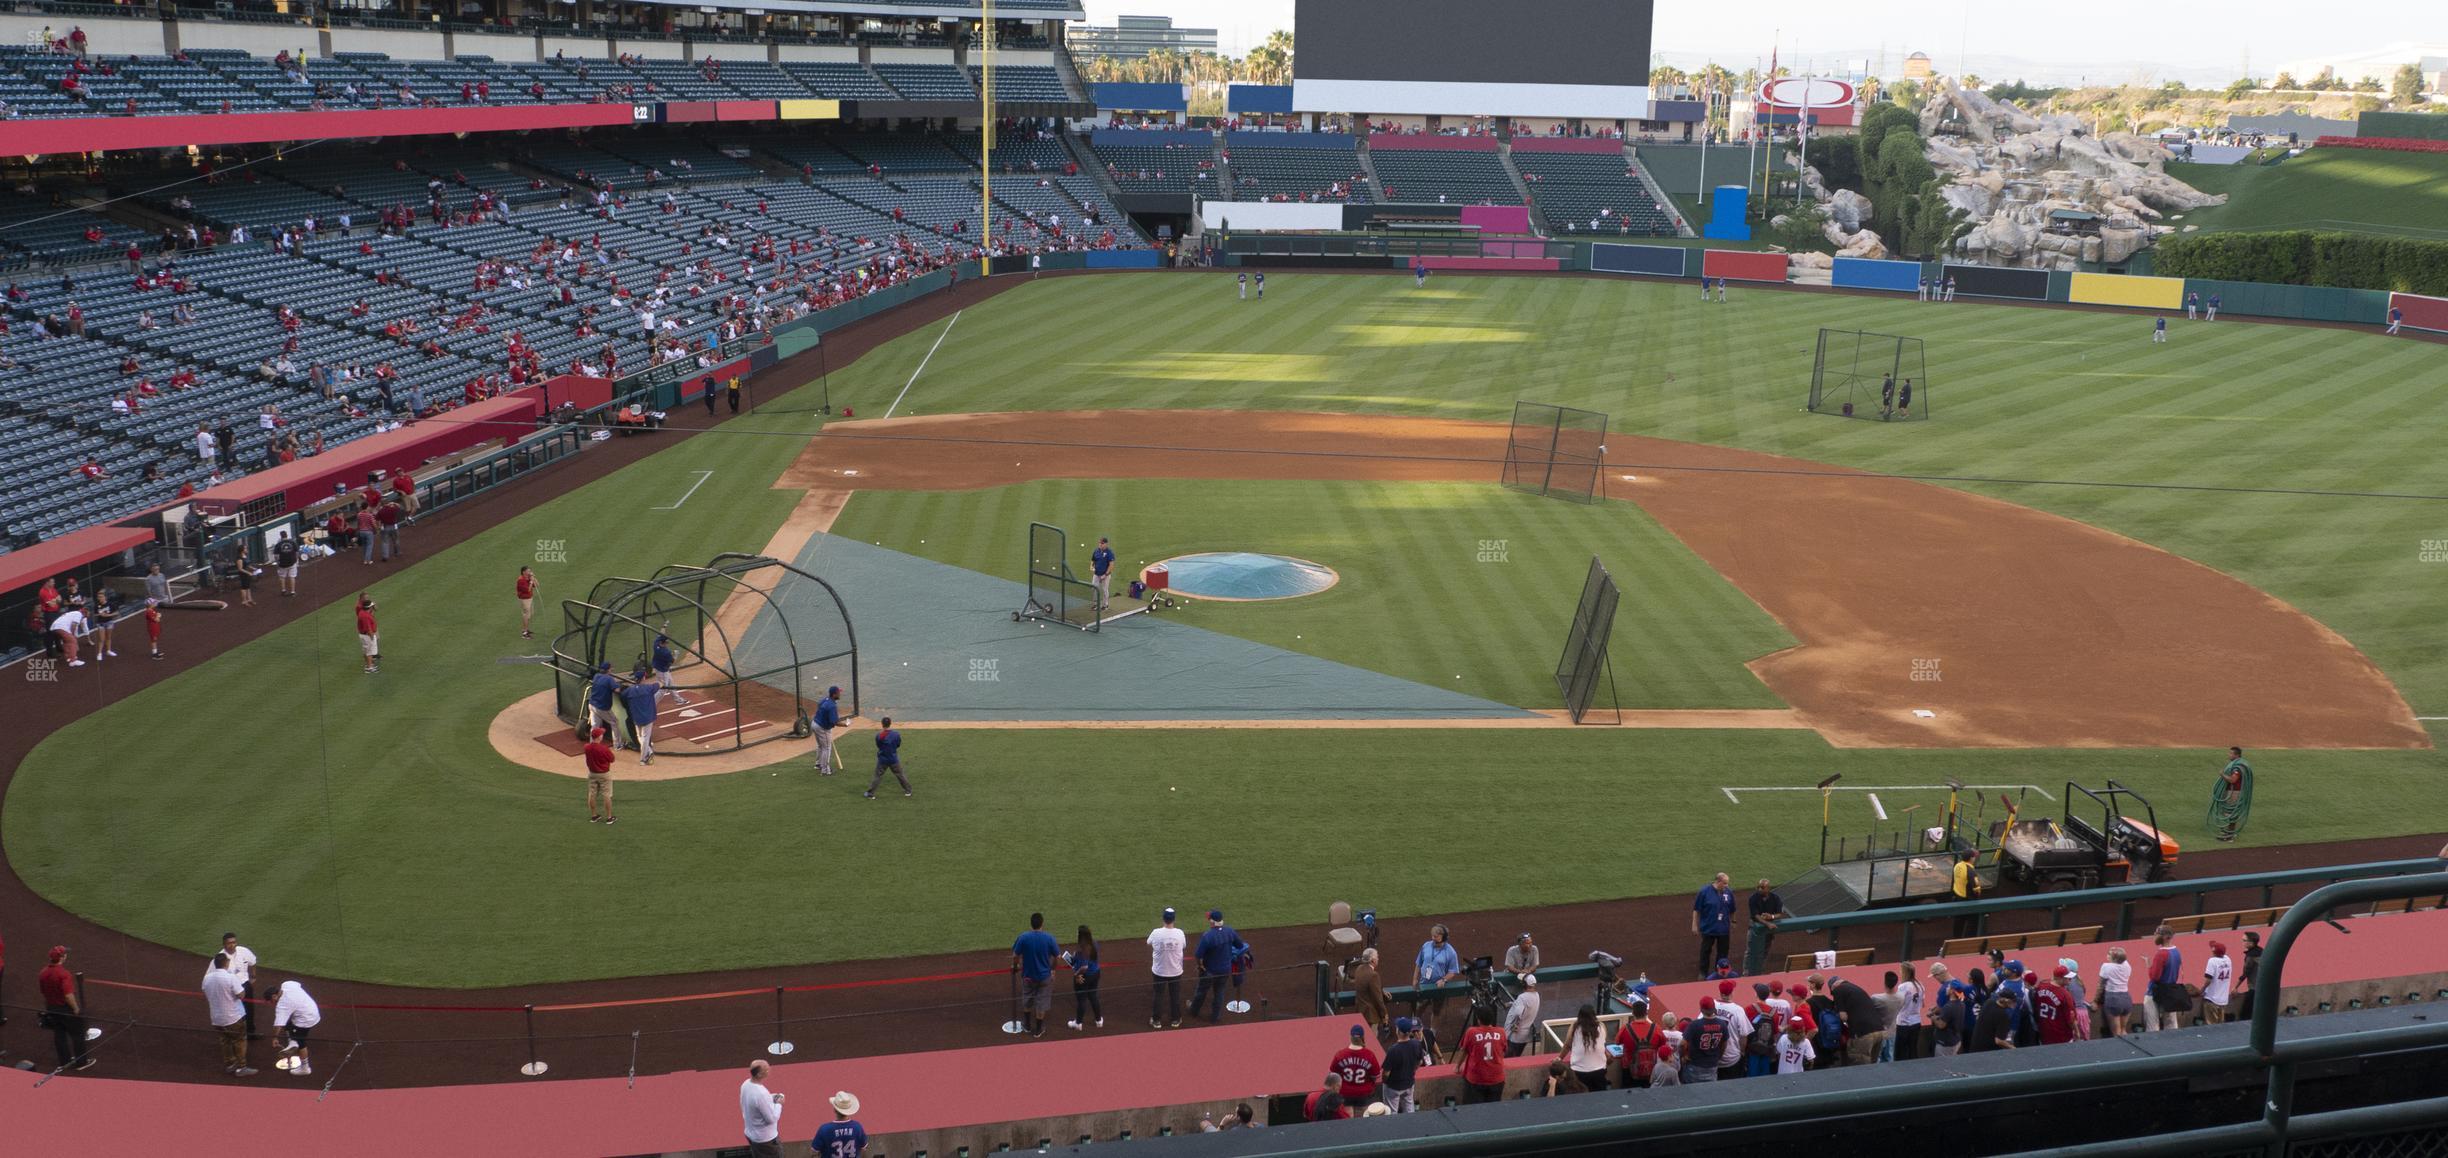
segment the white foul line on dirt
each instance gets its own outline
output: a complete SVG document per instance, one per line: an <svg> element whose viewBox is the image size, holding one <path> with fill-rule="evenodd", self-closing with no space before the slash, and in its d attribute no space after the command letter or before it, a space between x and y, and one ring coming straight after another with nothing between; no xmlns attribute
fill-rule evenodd
<svg viewBox="0 0 2448 1158"><path fill-rule="evenodd" d="M931 359L934 353L938 350L961 315L962 310L956 310L943 331L905 384L904 388L888 408L883 417L890 418Z"/></svg>
<svg viewBox="0 0 2448 1158"><path fill-rule="evenodd" d="M1949 786L1944 784L1921 784L1917 785L1888 785L1832 786L1829 791L1857 791L1866 792L1944 790ZM1813 786L1777 786L1741 787L1721 786L1721 790L1732 803L1739 805L1740 801L1736 794L1744 792L1808 792L1820 790ZM2056 798L2037 784L1969 784L1962 787L1969 790L2008 789L2028 789L2053 802Z"/></svg>
<svg viewBox="0 0 2448 1158"><path fill-rule="evenodd" d="M714 472L710 470L693 472L698 476L696 482L677 500L672 504L652 508L659 510L676 510L686 502L703 484Z"/></svg>

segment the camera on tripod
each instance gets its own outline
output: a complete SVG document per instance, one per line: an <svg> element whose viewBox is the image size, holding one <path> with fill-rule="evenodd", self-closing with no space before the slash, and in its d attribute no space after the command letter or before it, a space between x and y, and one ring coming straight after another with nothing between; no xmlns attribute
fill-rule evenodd
<svg viewBox="0 0 2448 1158"><path fill-rule="evenodd" d="M1501 1017L1504 1002L1494 982L1494 962L1491 956L1479 956L1466 963L1464 969L1465 979L1470 988L1470 1004L1474 1013L1490 1019L1488 1023L1493 1024Z"/></svg>

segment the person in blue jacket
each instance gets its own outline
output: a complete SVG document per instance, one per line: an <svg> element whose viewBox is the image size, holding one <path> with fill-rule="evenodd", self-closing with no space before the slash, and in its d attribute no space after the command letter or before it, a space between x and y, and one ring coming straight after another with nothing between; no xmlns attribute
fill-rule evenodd
<svg viewBox="0 0 2448 1158"><path fill-rule="evenodd" d="M650 766L654 761L652 735L661 689L653 675L644 675L638 681L622 691L621 695L635 733L641 764Z"/></svg>
<svg viewBox="0 0 2448 1158"><path fill-rule="evenodd" d="M872 800L885 775L888 770L903 789L905 797L914 795L904 773L899 755L902 738L898 730L894 728L892 717L884 717L875 739L877 754L876 768L864 798Z"/></svg>
<svg viewBox="0 0 2448 1158"><path fill-rule="evenodd" d="M588 725L582 730L591 734L599 727L611 735L616 750L627 746L613 716L613 704L619 693L619 679L611 673L612 664L608 661L600 661L591 680L586 702L588 710Z"/></svg>
<svg viewBox="0 0 2448 1158"><path fill-rule="evenodd" d="M1190 1006L1192 1016L1198 1016L1202 1007L1207 1009L1206 1017L1212 1024L1221 1022L1226 987L1232 972L1233 961L1243 947L1241 935L1224 921L1220 909L1210 909L1207 914L1210 926L1197 943L1196 952L1200 973Z"/></svg>

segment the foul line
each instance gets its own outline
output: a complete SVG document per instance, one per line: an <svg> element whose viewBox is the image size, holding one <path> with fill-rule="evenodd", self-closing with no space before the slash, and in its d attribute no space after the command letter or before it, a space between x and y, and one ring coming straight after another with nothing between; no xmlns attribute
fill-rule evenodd
<svg viewBox="0 0 2448 1158"><path fill-rule="evenodd" d="M713 471L708 470L694 472L698 477L696 482L673 504L652 508L659 510L675 510L680 508L711 475Z"/></svg>
<svg viewBox="0 0 2448 1158"><path fill-rule="evenodd" d="M905 384L904 388L888 408L883 417L890 418L924 369L958 320L962 311L957 309L943 331Z"/></svg>
<svg viewBox="0 0 2448 1158"><path fill-rule="evenodd" d="M1920 784L1916 785L1885 785L1833 786L1828 791L1858 791L1869 792L1894 791L1945 790L1950 786L1944 784ZM1720 790L1733 804L1740 805L1737 792L1810 792L1821 790L1812 786L1784 786L1738 787L1721 786ZM2031 784L1969 784L1962 786L1968 790L2011 789L2026 789L2040 793L2044 798L2053 802L2056 798L2039 785Z"/></svg>

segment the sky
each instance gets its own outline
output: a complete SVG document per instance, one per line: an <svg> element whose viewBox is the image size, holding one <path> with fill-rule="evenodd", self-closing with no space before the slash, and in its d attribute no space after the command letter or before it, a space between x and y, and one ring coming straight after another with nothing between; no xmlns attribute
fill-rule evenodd
<svg viewBox="0 0 2448 1158"><path fill-rule="evenodd" d="M2410 29L2406 19L2429 4L2350 4L2309 10L2297 0L2222 0L2213 19L2201 19L2197 2L2135 5L2127 0L2055 0L2042 12L2027 5L1983 5L1942 12L1925 0L1853 0L1840 4L1778 0L1737 6L1667 1L1659 3L1652 46L1668 63L1685 66L1713 58L1729 65L1765 56L1781 40L1783 57L1834 61L1877 57L1883 41L1891 74L1909 51L1927 52L1945 73L1961 58L1983 77L2006 79L1998 70L2024 69L2035 82L2168 80L2224 83L2241 74L2249 58L2254 76L2321 58L2362 56L2406 42L2410 31L2429 32L2433 53L2448 52L2448 18L2418 21L2429 29ZM1109 23L1120 14L1172 16L1179 25L1218 28L1223 51L1239 56L1273 29L1293 25L1294 0L1084 0L1091 22Z"/></svg>

